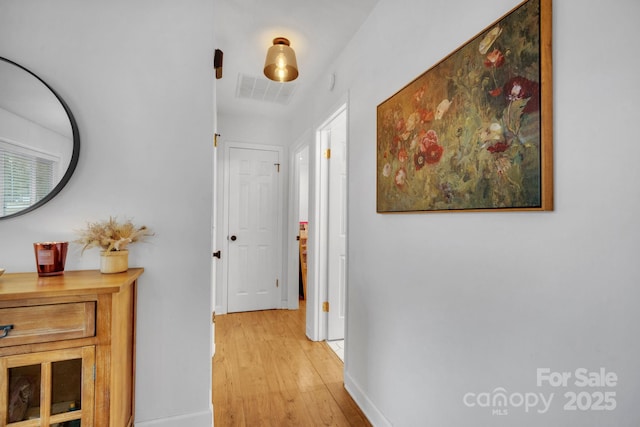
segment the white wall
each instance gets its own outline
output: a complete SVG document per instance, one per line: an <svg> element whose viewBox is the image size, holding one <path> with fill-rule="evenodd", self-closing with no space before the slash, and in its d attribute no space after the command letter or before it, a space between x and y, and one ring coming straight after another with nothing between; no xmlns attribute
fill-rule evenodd
<svg viewBox="0 0 640 427"><path fill-rule="evenodd" d="M218 113L218 132L221 136L220 138L222 142L229 141L258 144L282 146L289 146L290 136L287 121L281 121L268 119L260 116L239 116L230 114Z"/></svg>
<svg viewBox="0 0 640 427"><path fill-rule="evenodd" d="M82 144L78 166L68 185L54 199L35 212L0 222L0 264L10 272L35 271L32 242L43 240L74 240L76 231L88 222L116 215L150 227L157 233L150 243L131 247L130 265L146 268L139 282L137 362L136 425L181 426L210 426L210 339L212 159L213 109L212 103L213 8L211 0L171 1L167 0L55 1L34 0L27 2L0 2L0 55L29 68L51 86L66 101L77 120ZM90 250L81 256L75 245L68 255L66 269L94 269L99 267L98 250Z"/></svg>
<svg viewBox="0 0 640 427"><path fill-rule="evenodd" d="M376 425L412 426L630 426L639 424L640 346L639 278L640 223L635 218L640 207L639 170L640 148L633 125L637 122L640 87L637 83L638 58L630 47L640 35L640 3L634 0L621 0L614 3L567 0L554 2L554 104L555 212L543 213L468 213L393 215L376 214L375 196L376 106L520 2L512 0L405 1L383 0L330 70L336 70L337 82L333 94L320 88L309 98L315 101L292 120L294 136L312 128L339 96L349 91L349 290L345 382ZM506 416L492 416L490 408L466 407L462 399L467 392L491 392L502 386L509 393L555 393L547 414L510 407ZM537 387L536 368L573 372L583 367L593 371L603 367L619 376L616 387L580 388L570 380L566 388ZM613 411L565 411L566 392L605 392L614 392L617 406Z"/></svg>

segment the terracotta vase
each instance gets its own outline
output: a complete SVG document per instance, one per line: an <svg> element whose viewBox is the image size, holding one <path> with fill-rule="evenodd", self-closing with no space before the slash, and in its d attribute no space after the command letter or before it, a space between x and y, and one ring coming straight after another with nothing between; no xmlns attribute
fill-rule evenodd
<svg viewBox="0 0 640 427"><path fill-rule="evenodd" d="M100 270L101 273L116 273L123 272L128 270L128 250L121 250L119 251L101 251L101 255Z"/></svg>

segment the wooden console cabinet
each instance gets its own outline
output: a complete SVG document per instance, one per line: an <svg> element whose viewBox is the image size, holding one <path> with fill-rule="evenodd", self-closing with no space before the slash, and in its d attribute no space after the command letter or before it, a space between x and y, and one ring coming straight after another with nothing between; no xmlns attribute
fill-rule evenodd
<svg viewBox="0 0 640 427"><path fill-rule="evenodd" d="M134 418L136 293L137 280L144 270L140 268L131 268L126 272L114 274L102 274L97 271L68 271L59 276L40 277L35 273L17 273L0 276L0 426L31 427L132 427Z"/></svg>

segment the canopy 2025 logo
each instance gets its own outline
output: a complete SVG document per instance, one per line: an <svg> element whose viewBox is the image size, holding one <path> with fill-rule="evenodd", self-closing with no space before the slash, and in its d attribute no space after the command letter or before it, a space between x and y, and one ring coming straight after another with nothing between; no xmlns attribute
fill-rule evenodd
<svg viewBox="0 0 640 427"><path fill-rule="evenodd" d="M578 368L572 371L553 371L549 368L537 368L536 373L536 387L541 388L563 389L564 392L559 400L563 410L568 411L614 411L617 405L615 388L618 382L618 375L602 367L592 372L586 368ZM470 408L485 408L491 411L492 415L502 416L509 415L511 411L517 410L529 413L546 414L554 404L556 392L509 392L503 387L497 387L490 391L465 393L462 400L464 405Z"/></svg>

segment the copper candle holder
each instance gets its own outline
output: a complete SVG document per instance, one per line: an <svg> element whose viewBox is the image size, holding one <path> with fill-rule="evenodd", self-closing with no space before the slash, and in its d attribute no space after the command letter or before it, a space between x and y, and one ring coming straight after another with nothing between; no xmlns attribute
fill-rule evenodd
<svg viewBox="0 0 640 427"><path fill-rule="evenodd" d="M39 276L52 276L64 274L64 269L68 245L68 242L39 242L33 244L36 260L37 271Z"/></svg>

